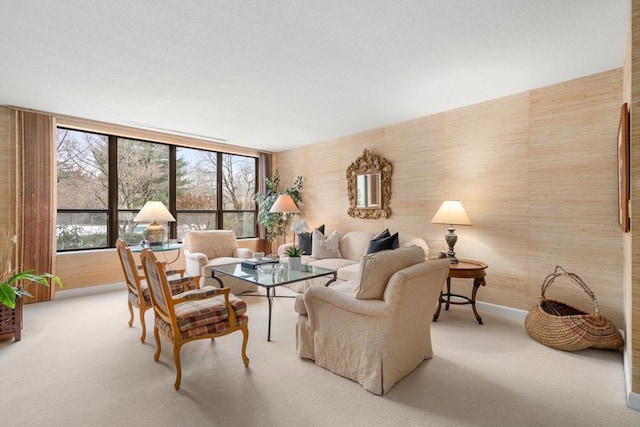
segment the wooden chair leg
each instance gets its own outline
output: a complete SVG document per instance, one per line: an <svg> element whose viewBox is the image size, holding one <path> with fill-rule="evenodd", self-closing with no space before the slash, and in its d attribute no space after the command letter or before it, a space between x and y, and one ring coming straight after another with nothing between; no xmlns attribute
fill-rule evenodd
<svg viewBox="0 0 640 427"><path fill-rule="evenodd" d="M142 333L141 334L141 342L144 343L146 338L146 330L145 311L147 310L141 307L139 311L140 312L139 314L141 326Z"/></svg>
<svg viewBox="0 0 640 427"><path fill-rule="evenodd" d="M130 300L128 300L128 308L130 313L129 326L130 327L132 327L134 319L133 305L132 304Z"/></svg>
<svg viewBox="0 0 640 427"><path fill-rule="evenodd" d="M161 351L161 345L159 333L157 326L154 326L154 334L156 345L156 351L154 355L154 360L158 362L159 358Z"/></svg>
<svg viewBox="0 0 640 427"><path fill-rule="evenodd" d="M250 359L247 357L246 352L247 345L248 343L249 333L247 324L246 323L242 329L243 337L242 352L242 356L245 367L249 366Z"/></svg>
<svg viewBox="0 0 640 427"><path fill-rule="evenodd" d="M174 342L174 347L173 351L174 355L174 360L176 371L176 380L174 386L177 391L180 387L181 381L181 367L180 356L181 344L176 342Z"/></svg>

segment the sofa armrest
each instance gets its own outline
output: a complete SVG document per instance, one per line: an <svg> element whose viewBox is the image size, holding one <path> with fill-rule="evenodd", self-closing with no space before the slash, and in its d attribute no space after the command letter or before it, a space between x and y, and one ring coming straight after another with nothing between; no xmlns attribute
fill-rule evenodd
<svg viewBox="0 0 640 427"><path fill-rule="evenodd" d="M286 257L286 250L294 246L294 244L292 243L287 243L279 246L277 250L277 255L281 258ZM309 255L311 254L306 254Z"/></svg>
<svg viewBox="0 0 640 427"><path fill-rule="evenodd" d="M185 250L184 252L185 256L186 274L192 276L201 276L202 267L207 264L209 260L207 256L202 253L192 252Z"/></svg>
<svg viewBox="0 0 640 427"><path fill-rule="evenodd" d="M248 259L252 258L254 253L251 249L247 248L236 248L234 251L232 256L236 258L247 259Z"/></svg>

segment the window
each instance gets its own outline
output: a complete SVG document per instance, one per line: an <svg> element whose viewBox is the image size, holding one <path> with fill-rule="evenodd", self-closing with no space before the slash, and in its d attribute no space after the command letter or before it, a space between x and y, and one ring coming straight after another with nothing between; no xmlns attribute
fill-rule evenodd
<svg viewBox="0 0 640 427"><path fill-rule="evenodd" d="M182 239L187 230L232 229L240 239L257 236L255 193L258 162L256 158L86 132L59 128L57 152L58 172L57 251L114 247L116 238L122 237L130 244L136 244L142 239L145 226L132 220L148 200L161 200L176 218L176 223L167 224L168 237Z"/></svg>
<svg viewBox="0 0 640 427"><path fill-rule="evenodd" d="M109 176L108 159L108 136L98 134L62 129L57 129L57 222L56 227L57 249L60 250L108 247L108 180Z"/></svg>

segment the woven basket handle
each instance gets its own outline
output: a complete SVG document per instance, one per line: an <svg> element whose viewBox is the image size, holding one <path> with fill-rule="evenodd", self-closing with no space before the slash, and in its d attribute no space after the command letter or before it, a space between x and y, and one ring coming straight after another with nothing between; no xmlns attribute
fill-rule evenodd
<svg viewBox="0 0 640 427"><path fill-rule="evenodd" d="M584 282L580 277L573 273L569 273L560 266L556 266L554 273L548 275L543 282L542 287L541 297L545 299L545 292L551 285L557 277L564 276L568 277L573 283L584 291L592 299L594 306L595 310L595 314L598 316L599 312L597 300L594 294L588 286Z"/></svg>

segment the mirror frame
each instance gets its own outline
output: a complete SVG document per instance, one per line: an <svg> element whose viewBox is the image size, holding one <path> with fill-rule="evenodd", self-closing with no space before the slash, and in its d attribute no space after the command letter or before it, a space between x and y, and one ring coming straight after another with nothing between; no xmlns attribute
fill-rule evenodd
<svg viewBox="0 0 640 427"><path fill-rule="evenodd" d="M390 200L391 196L391 178L393 169L391 163L385 159L373 154L365 148L362 155L353 162L347 169L346 175L348 186L348 194L350 205L348 213L351 217L367 219L389 218L391 215ZM381 177L381 204L379 208L367 208L357 207L357 176L364 174L373 174L380 173Z"/></svg>

